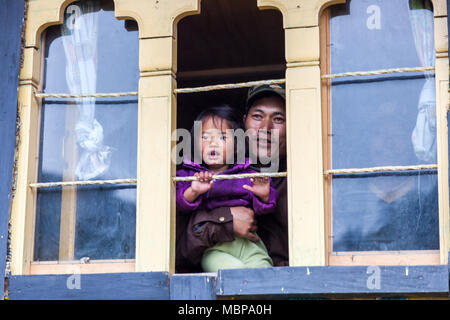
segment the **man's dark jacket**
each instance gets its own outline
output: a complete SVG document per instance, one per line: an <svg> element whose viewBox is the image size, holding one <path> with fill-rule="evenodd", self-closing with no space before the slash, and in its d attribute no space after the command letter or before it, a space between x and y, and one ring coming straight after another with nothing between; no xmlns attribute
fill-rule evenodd
<svg viewBox="0 0 450 320"><path fill-rule="evenodd" d="M218 243L234 241L235 237L233 229L233 218L230 208L224 207L207 212L205 211L199 211L185 215L177 213L176 234L176 272L201 272L200 263L203 252L208 248L213 246ZM271 214L258 217L257 223L258 227L257 235L262 239L275 266L289 266L288 252L287 197L287 178L273 178L273 183L278 193L277 206L276 211Z"/></svg>

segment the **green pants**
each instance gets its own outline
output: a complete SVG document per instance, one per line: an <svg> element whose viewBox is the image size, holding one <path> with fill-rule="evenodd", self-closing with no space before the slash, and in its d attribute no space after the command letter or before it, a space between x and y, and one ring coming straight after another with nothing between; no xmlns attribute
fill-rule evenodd
<svg viewBox="0 0 450 320"><path fill-rule="evenodd" d="M235 241L222 243L207 249L204 254L201 261L202 267L205 272L216 272L220 269L258 268L272 267L273 263L267 252L266 248L262 241L256 242L256 243L244 238L236 237Z"/></svg>

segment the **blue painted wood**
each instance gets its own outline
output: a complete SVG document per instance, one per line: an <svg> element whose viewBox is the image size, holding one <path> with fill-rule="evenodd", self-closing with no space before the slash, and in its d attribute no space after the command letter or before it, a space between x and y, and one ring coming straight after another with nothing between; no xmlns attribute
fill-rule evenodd
<svg viewBox="0 0 450 320"><path fill-rule="evenodd" d="M444 294L449 292L449 277L448 266L444 265L436 266L388 266L368 267L364 266L350 267L333 266L327 267L287 267L260 269L220 270L218 274L216 292L217 296L254 295L272 295L343 294L423 294L437 293Z"/></svg>
<svg viewBox="0 0 450 320"><path fill-rule="evenodd" d="M20 43L22 23L24 12L24 4L23 0L0 0L0 106L0 295L3 299L5 261L7 244L8 222L14 154L17 101L17 94L20 52Z"/></svg>
<svg viewBox="0 0 450 320"><path fill-rule="evenodd" d="M118 273L114 274L50 275L18 276L13 276L9 277L9 299L12 300L167 300L170 298L169 291L169 275L165 272L151 272L147 273Z"/></svg>
<svg viewBox="0 0 450 320"><path fill-rule="evenodd" d="M171 276L170 281L170 300L216 300L215 289L216 279L215 275L203 274L176 274Z"/></svg>

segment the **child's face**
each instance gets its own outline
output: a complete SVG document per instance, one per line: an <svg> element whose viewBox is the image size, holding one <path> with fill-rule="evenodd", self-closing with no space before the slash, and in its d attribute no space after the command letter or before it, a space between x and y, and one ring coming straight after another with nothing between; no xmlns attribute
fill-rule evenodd
<svg viewBox="0 0 450 320"><path fill-rule="evenodd" d="M227 121L218 117L209 117L202 122L201 148L203 162L207 164L211 168L226 165L227 154L232 154L234 146L233 141L233 135L227 122Z"/></svg>

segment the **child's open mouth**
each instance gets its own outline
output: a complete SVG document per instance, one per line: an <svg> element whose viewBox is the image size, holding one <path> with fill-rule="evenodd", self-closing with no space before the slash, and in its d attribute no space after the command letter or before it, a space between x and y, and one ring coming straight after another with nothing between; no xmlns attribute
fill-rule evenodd
<svg viewBox="0 0 450 320"><path fill-rule="evenodd" d="M208 157L211 159L218 159L220 154L216 150L212 150L208 153Z"/></svg>

